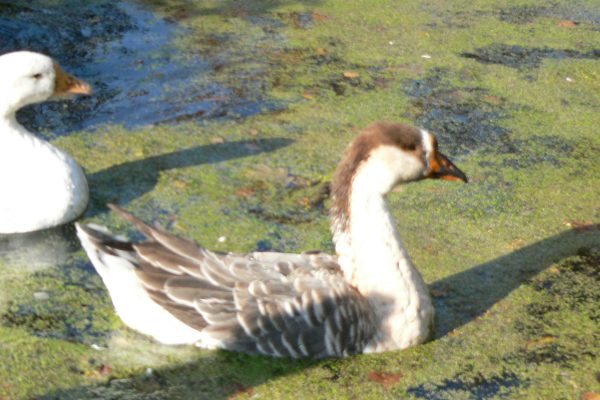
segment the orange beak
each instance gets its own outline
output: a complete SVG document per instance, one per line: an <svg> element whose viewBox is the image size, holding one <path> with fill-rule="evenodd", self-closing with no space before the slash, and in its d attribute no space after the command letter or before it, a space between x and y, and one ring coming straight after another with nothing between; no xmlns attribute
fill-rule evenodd
<svg viewBox="0 0 600 400"><path fill-rule="evenodd" d="M55 88L53 96L58 96L66 94L80 94L89 95L92 93L92 89L90 85L83 81L78 79L67 73L63 71L59 65L55 61L54 66L56 76L55 81Z"/></svg>
<svg viewBox="0 0 600 400"><path fill-rule="evenodd" d="M434 179L439 179L451 181L460 181L465 183L469 182L467 176L449 160L446 156L441 153L434 151L430 160L430 174L426 177Z"/></svg>

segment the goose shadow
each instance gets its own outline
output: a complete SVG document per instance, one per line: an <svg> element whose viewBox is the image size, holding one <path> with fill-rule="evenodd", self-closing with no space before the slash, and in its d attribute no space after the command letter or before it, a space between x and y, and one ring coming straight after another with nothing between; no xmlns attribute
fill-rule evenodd
<svg viewBox="0 0 600 400"><path fill-rule="evenodd" d="M52 267L66 262L70 255L76 252L80 247L73 224L68 224L57 227L28 233L10 234L0 234L0 261L16 268L33 272L38 270Z"/></svg>
<svg viewBox="0 0 600 400"><path fill-rule="evenodd" d="M291 144L294 140L283 138L246 140L198 146L173 152L115 165L87 176L91 194L86 218L108 211L106 204L110 202L121 204L126 204L153 189L157 183L161 171L204 164L209 164L273 151ZM0 234L0 261L19 268L33 271L62 264L80 247L73 224L67 224L62 226L34 232L19 234Z"/></svg>
<svg viewBox="0 0 600 400"><path fill-rule="evenodd" d="M110 379L105 383L101 382L54 390L35 398L39 400L71 400L129 398L133 399L146 398L208 399L215 400L233 399L242 394L252 394L253 388L269 381L296 374L308 368L321 368L325 379L335 382L339 378L336 365L340 358L298 358L276 357L221 350L198 350L200 355L192 361L154 369L150 369L151 373L131 373L124 378ZM267 338L263 336L261 340L262 344L285 355L291 349L300 354L299 336L317 334L324 338L329 325L328 323L315 327L306 323L299 313L292 315L283 310L278 314L271 316L271 321L278 321L289 329L293 336L288 345L284 344L286 340L283 336L276 332ZM247 336L243 328L238 325L233 334L236 339L230 343L233 347L254 351L255 347L247 342ZM355 335L347 325L336 334L336 341L353 353L350 340ZM307 348L317 352L324 352L327 348L325 341L319 342L305 342ZM320 304L327 315L335 309L335 302L330 299ZM388 303L391 299L377 294L369 295L368 300L379 303ZM356 300L354 295L336 297L337 302L348 304ZM254 334L260 334L260 328L256 324ZM330 317L329 322L333 323L334 318Z"/></svg>
<svg viewBox="0 0 600 400"><path fill-rule="evenodd" d="M439 294L434 300L434 305L436 312L436 323L435 338L440 338L452 331L480 317L495 304L500 301L521 285L553 264L565 258L576 254L578 249L584 247L591 247L600 245L600 224L586 226L587 232L580 229L568 230L521 248L510 253L464 271L439 280L431 284L430 288Z"/></svg>
<svg viewBox="0 0 600 400"><path fill-rule="evenodd" d="M106 203L116 203L124 205L152 190L158 181L160 172L173 169L208 164L212 164L232 159L256 155L266 152L271 152L291 144L294 140L283 138L264 138L266 139L245 140L196 146L190 148L115 165L87 176L90 189L90 204L85 217L90 217L107 211Z"/></svg>

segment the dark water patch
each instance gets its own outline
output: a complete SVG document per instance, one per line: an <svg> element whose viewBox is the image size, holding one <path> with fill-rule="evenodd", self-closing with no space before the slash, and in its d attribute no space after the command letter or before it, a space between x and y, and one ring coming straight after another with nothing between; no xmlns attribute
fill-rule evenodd
<svg viewBox="0 0 600 400"><path fill-rule="evenodd" d="M501 9L499 13L499 19L503 21L515 24L520 24L529 23L533 22L536 18L545 14L548 8L547 6L529 5L522 5L524 6L519 6Z"/></svg>
<svg viewBox="0 0 600 400"><path fill-rule="evenodd" d="M559 365L563 368L571 368L583 357L591 357L595 358L594 354L589 352L579 353L574 349L560 343L552 343L548 344L541 344L530 349L524 349L518 353L518 356L511 356L507 357L508 362L518 358L529 364L539 365L540 364L555 364ZM546 337L550 340L556 340L551 337Z"/></svg>
<svg viewBox="0 0 600 400"><path fill-rule="evenodd" d="M406 392L419 399L434 400L441 400L457 398L474 399L482 400L492 398L511 398L511 391L516 388L522 387L527 385L527 381L520 378L513 372L505 371L500 374L485 376L480 373L469 372L459 373L450 379L446 379L438 384L427 383L408 388Z"/></svg>
<svg viewBox="0 0 600 400"><path fill-rule="evenodd" d="M110 2L99 0L75 6L64 0L51 8L38 1L26 7L12 6L5 11L0 8L0 33L10 40L0 42L0 53L23 49L28 49L52 55L70 72L90 82L96 91L91 97L31 106L19 113L20 121L36 130L42 130L60 134L108 123L120 124L130 127L187 121L200 121L212 118L239 118L280 109L285 105L264 99L263 92L251 81L247 81L244 94L212 79L210 75L213 71L211 62L192 52L187 52L175 45L176 39L194 34L193 32L157 16L141 5L128 1Z"/></svg>
<svg viewBox="0 0 600 400"><path fill-rule="evenodd" d="M532 282L535 290L560 300L560 308L565 308L574 311L583 311L579 308L589 308L589 316L592 321L600 322L600 308L593 306L600 304L600 249L580 248L577 255L563 261L550 273L545 274ZM536 307L534 313L538 316L544 317L552 308L543 312L539 312L539 307ZM533 310L530 304L529 311Z"/></svg>
<svg viewBox="0 0 600 400"><path fill-rule="evenodd" d="M405 82L404 91L411 98L413 107L408 116L417 121L419 125L435 133L444 151L450 154L465 154L483 147L493 147L498 151L510 151L513 147L507 130L497 123L506 116L504 99L490 96L486 90L477 87L455 88L445 82L446 71L434 69L425 78Z"/></svg>
<svg viewBox="0 0 600 400"><path fill-rule="evenodd" d="M558 136L551 136L533 136L525 140L518 139L513 141L512 150L504 154L506 154L502 159L502 166L507 168L516 169L525 169L540 165L549 165L557 168L562 166L564 160L572 155L576 148L573 142Z"/></svg>
<svg viewBox="0 0 600 400"><path fill-rule="evenodd" d="M600 8L586 5L582 3L568 2L561 4L555 2L541 5L542 1L536 4L512 6L490 10L474 9L466 7L458 8L456 10L442 9L436 4L430 5L422 2L421 7L427 14L437 17L435 21L427 25L435 29L440 25L447 28L460 29L468 28L482 18L494 17L504 22L519 25L529 24L533 27L537 19L548 18L553 19L558 23L562 21L568 21L577 24L585 24L594 31L598 31L600 23Z"/></svg>
<svg viewBox="0 0 600 400"><path fill-rule="evenodd" d="M26 5L22 4L15 4L4 2L0 2L0 13L1 13L6 16L10 16L15 14L19 12L31 10Z"/></svg>
<svg viewBox="0 0 600 400"><path fill-rule="evenodd" d="M59 267L36 272L27 281L24 288L10 300L4 313L1 317L2 324L26 329L36 336L41 337L55 338L89 344L106 344L115 320L111 303L100 278L86 262L80 265L63 265Z"/></svg>
<svg viewBox="0 0 600 400"><path fill-rule="evenodd" d="M24 49L37 51L49 54L57 58L64 64L71 67L80 66L93 60L92 51L97 45L118 39L128 30L133 28L133 22L125 11L107 2L98 1L85 4L78 4L77 8L71 2L63 1L49 7L40 1L17 1L10 4L0 3L0 31L2 38L0 45L0 53Z"/></svg>
<svg viewBox="0 0 600 400"><path fill-rule="evenodd" d="M527 5L504 8L498 11L498 18L503 21L515 24L521 24L534 22L536 18L553 18L559 20L573 21L577 23L581 22L596 25L600 25L600 9L597 7L587 7L584 5L571 2L572 3L543 5Z"/></svg>
<svg viewBox="0 0 600 400"><path fill-rule="evenodd" d="M572 58L577 59L590 59L595 60L600 59L600 48L586 52L582 52L570 49L555 49L546 47L540 48L529 48L517 45L496 44L476 49L474 52L464 52L460 55L466 58L473 59L481 63L488 64L499 64L514 68L538 68L543 60L547 58L560 60Z"/></svg>
<svg viewBox="0 0 600 400"><path fill-rule="evenodd" d="M596 359L600 354L597 344L600 339L600 330L591 334L581 335L578 329L573 327L573 315L581 320L583 325L600 324L600 266L600 249L583 247L578 250L576 255L565 259L533 279L529 283L539 295L534 301L524 306L525 313L515 323L516 330L523 333L528 340L524 348L508 357L509 360L522 359L531 364L556 364L564 368L571 368L578 364L582 358Z"/></svg>

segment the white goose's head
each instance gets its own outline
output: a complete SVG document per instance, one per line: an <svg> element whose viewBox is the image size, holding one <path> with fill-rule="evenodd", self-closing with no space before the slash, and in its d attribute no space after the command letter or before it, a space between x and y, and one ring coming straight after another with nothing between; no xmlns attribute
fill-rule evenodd
<svg viewBox="0 0 600 400"><path fill-rule="evenodd" d="M467 182L467 176L459 169L444 155L438 151L437 141L434 135L425 130L402 124L382 123L375 123L367 128L355 138L346 151L345 155L338 167L332 183L333 209L333 214L343 221L348 215L350 198L353 190L359 190L365 194L385 195L397 184L429 178Z"/></svg>
<svg viewBox="0 0 600 400"><path fill-rule="evenodd" d="M91 88L88 84L64 72L55 60L42 54L26 51L19 51L0 56L0 113L5 115L14 113L25 105L44 101L54 96L73 94L91 94Z"/></svg>

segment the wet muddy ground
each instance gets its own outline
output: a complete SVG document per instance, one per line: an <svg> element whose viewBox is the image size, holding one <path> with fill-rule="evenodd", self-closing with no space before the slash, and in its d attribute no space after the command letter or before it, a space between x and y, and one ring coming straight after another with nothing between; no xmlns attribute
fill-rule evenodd
<svg viewBox="0 0 600 400"><path fill-rule="evenodd" d="M72 225L29 235L0 236L0 399L377 398L438 399L595 399L600 393L599 322L600 286L600 135L600 7L594 0L541 4L519 1L417 2L263 1L103 0L0 1L0 53L26 48L53 55L67 70L94 84L94 96L27 107L17 117L29 128L72 154L86 170L93 199L83 221L101 223L133 237L133 231L107 211L106 202L118 203L146 220L159 222L169 230L193 238L214 250L333 251L328 229L329 181L344 146L365 126L376 120L404 121L436 132L442 149L471 177L469 186L428 182L412 185L390 195L390 203L411 256L429 284L436 308L436 332L433 341L406 351L322 361L293 361L159 345L123 326L115 315L104 287L79 246Z"/></svg>

